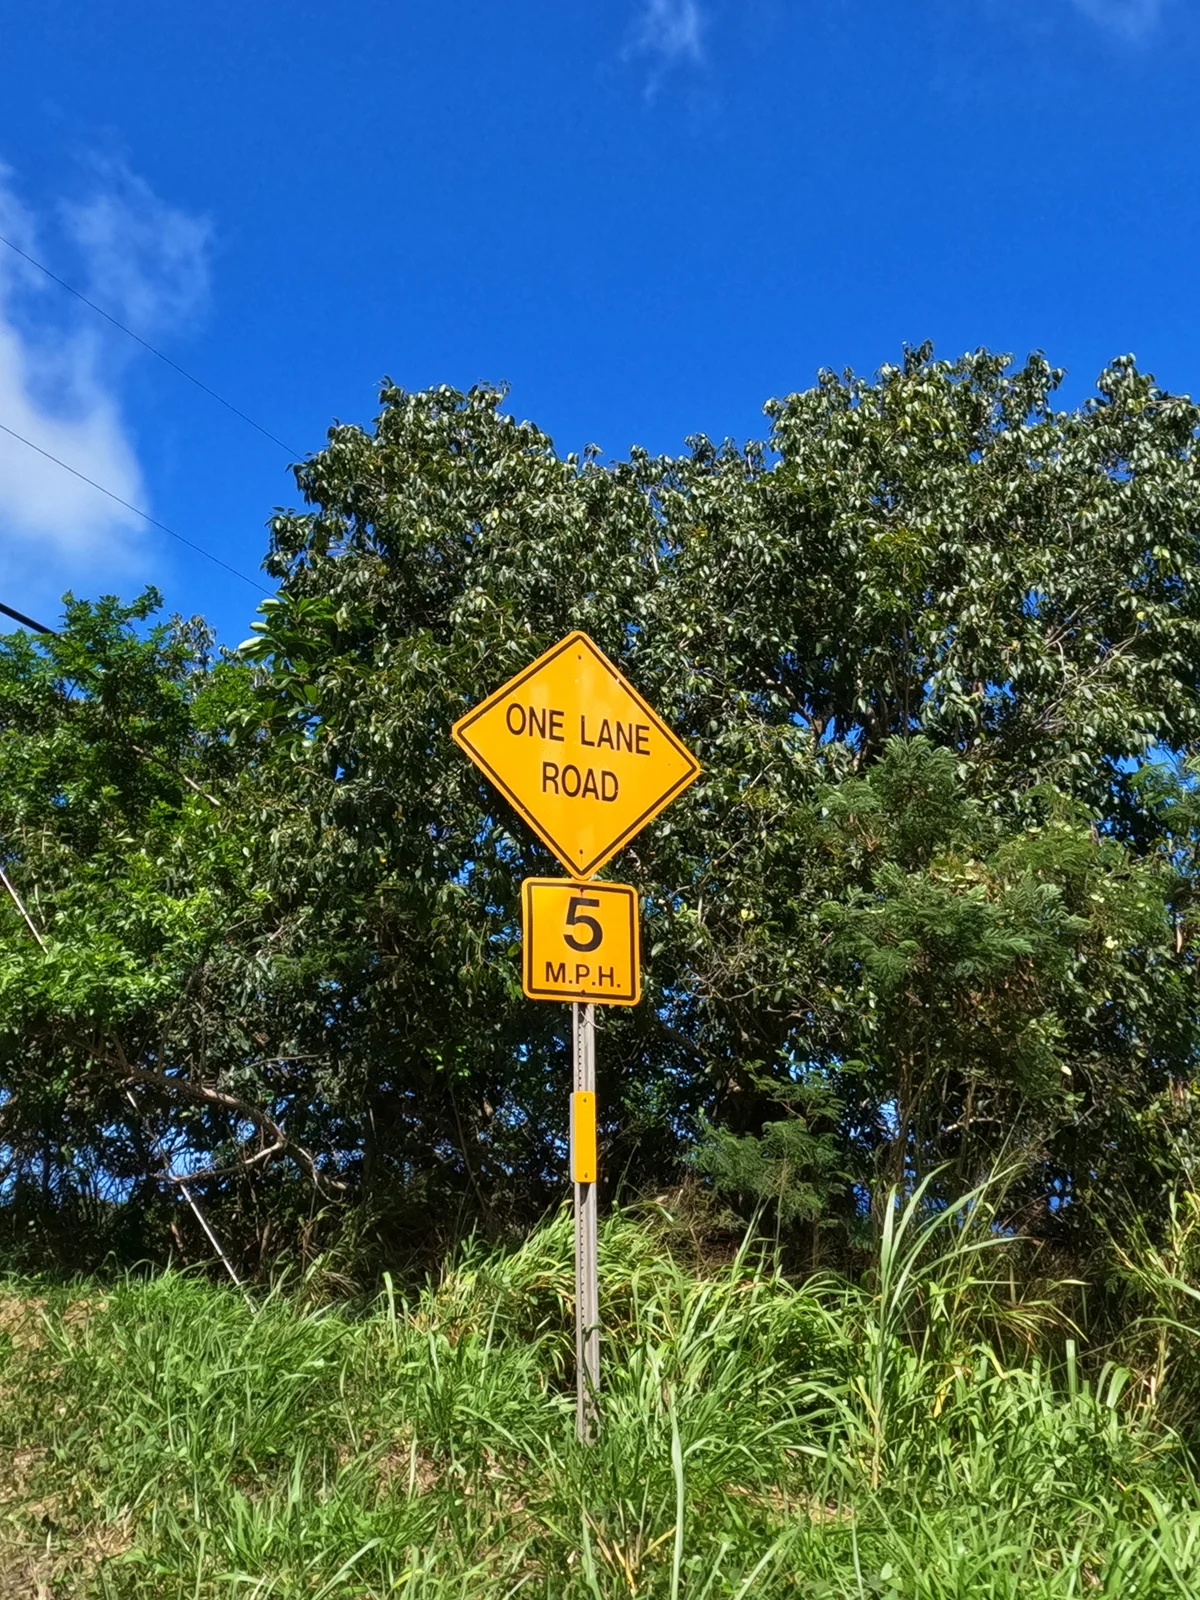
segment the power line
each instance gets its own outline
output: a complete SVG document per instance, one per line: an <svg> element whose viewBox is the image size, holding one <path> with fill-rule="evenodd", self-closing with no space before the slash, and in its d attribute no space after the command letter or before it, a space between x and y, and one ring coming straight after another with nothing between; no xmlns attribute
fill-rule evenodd
<svg viewBox="0 0 1200 1600"><path fill-rule="evenodd" d="M29 448L141 518L249 585L268 595L272 592L259 583L180 534L164 523L150 515L23 436L1 422L0 430L17 440Z"/></svg>
<svg viewBox="0 0 1200 1600"><path fill-rule="evenodd" d="M54 630L42 624L1 602L0 603L0 612L6 615L25 627L42 634L56 636Z"/></svg>
<svg viewBox="0 0 1200 1600"><path fill-rule="evenodd" d="M9 239L0 233L0 242L148 351L295 459L304 453L294 450L271 432L150 343Z"/></svg>

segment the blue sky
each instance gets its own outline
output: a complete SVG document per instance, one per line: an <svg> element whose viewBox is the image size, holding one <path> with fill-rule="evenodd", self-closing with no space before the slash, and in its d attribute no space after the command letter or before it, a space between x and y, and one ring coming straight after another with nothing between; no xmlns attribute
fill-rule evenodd
<svg viewBox="0 0 1200 1600"><path fill-rule="evenodd" d="M319 446L330 420L369 421L383 374L408 387L508 381L511 410L544 426L560 448L679 450L686 435L761 436L763 400L808 385L822 364L869 371L926 337L946 356L981 344L1022 354L1036 347L1070 370L1068 396L1080 399L1109 356L1131 350L1171 389L1200 392L1197 286L1200 0L467 0L183 6L47 0L5 10L0 35L0 229L303 454ZM273 505L295 503L287 456L0 248L0 419L253 577ZM174 610L207 614L230 644L247 634L256 593L0 433L0 600L53 621L61 591L131 593L153 580Z"/></svg>

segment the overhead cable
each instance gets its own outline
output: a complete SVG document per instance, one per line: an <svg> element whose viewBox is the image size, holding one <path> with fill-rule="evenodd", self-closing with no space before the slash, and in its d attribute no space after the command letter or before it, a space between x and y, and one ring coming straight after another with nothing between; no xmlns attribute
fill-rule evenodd
<svg viewBox="0 0 1200 1600"><path fill-rule="evenodd" d="M293 449L266 428L169 357L156 347L16 244L0 233L0 242L88 307L220 404L290 455L295 461L304 453Z"/></svg>
<svg viewBox="0 0 1200 1600"><path fill-rule="evenodd" d="M16 621L21 625L39 633L47 635L55 635L55 631L5 604L0 601L0 612Z"/></svg>
<svg viewBox="0 0 1200 1600"><path fill-rule="evenodd" d="M131 512L262 593L269 595L272 591L174 530L163 522L147 513L9 427L0 421L0 430L98 491Z"/></svg>

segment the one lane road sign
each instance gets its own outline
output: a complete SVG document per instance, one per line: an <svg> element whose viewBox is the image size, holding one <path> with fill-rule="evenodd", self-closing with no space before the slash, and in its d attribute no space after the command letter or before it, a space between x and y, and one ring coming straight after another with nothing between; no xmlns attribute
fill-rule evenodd
<svg viewBox="0 0 1200 1600"><path fill-rule="evenodd" d="M585 633L574 631L455 723L451 734L463 750L485 772L564 865L576 878L588 878L698 776L700 764Z"/></svg>

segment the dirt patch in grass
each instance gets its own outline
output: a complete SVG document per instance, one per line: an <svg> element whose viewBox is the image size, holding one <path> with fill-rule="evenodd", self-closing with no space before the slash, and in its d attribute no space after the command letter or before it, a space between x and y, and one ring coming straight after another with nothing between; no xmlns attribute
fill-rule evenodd
<svg viewBox="0 0 1200 1600"><path fill-rule="evenodd" d="M54 1588L54 1566L51 1560L33 1554L7 1550L0 1553L0 1600L54 1600L70 1591Z"/></svg>
<svg viewBox="0 0 1200 1600"><path fill-rule="evenodd" d="M58 1504L46 1501L22 1508L23 1514L0 1518L0 1600L70 1600L88 1594L99 1567L125 1554L134 1544L132 1523L129 1517L77 1527L62 1527L54 1513Z"/></svg>
<svg viewBox="0 0 1200 1600"><path fill-rule="evenodd" d="M398 1494L425 1495L438 1486L442 1477L433 1461L419 1450L414 1452L411 1445L400 1444L388 1450L380 1457L376 1469L376 1477L381 1493L386 1496Z"/></svg>
<svg viewBox="0 0 1200 1600"><path fill-rule="evenodd" d="M6 1334L16 1350L25 1350L37 1348L43 1343L45 1330L42 1315L46 1303L43 1297L17 1295L0 1292L0 1334Z"/></svg>
<svg viewBox="0 0 1200 1600"><path fill-rule="evenodd" d="M134 1543L131 1517L95 1519L79 1484L55 1482L47 1450L38 1446L21 1446L0 1457L0 1600L68 1600L88 1593L99 1567L127 1552Z"/></svg>

